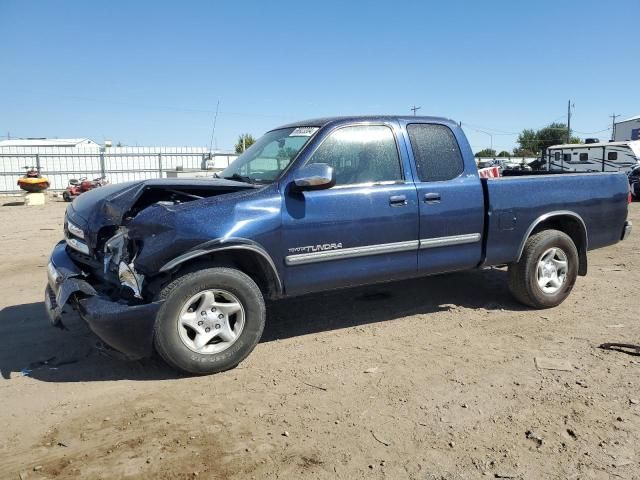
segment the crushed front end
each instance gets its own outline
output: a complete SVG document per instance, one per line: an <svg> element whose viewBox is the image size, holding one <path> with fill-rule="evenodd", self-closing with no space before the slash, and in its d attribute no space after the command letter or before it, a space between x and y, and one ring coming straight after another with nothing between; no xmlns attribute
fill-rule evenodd
<svg viewBox="0 0 640 480"><path fill-rule="evenodd" d="M62 321L64 307L68 304L75 308L93 331L107 344L130 358L140 358L152 354L153 330L156 316L162 304L157 294L170 278L170 272L162 272L160 268L164 262L185 251L192 245L206 240L206 233L200 233L184 238L181 234L185 229L178 226L176 209L185 204L225 194L239 194L254 190L254 185L224 180L177 179L173 180L152 180L107 186L82 194L67 209L64 225L64 240L57 244L50 257L45 302L52 323L57 324Z"/></svg>
<svg viewBox="0 0 640 480"><path fill-rule="evenodd" d="M126 232L121 230L104 242L100 249L91 249L82 229L67 219L65 223L65 239L54 247L47 267L48 281L45 294L45 304L52 323L57 324L62 322L64 306L69 304L80 314L94 333L110 346L131 359L147 357L152 353L153 329L156 315L161 305L160 301L145 302L141 293L144 277L136 272L133 266L133 258L129 248Z"/></svg>

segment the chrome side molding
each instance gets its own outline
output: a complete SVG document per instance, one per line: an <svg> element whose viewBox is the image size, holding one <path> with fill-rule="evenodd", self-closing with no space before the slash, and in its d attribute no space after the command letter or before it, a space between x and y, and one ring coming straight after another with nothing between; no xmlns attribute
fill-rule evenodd
<svg viewBox="0 0 640 480"><path fill-rule="evenodd" d="M420 249L436 248L438 247L459 245L479 242L481 239L481 233L474 233L472 234L467 234L433 238L420 240Z"/></svg>
<svg viewBox="0 0 640 480"><path fill-rule="evenodd" d="M353 258L365 256L414 250L417 250L419 243L418 239L413 241L398 242L383 244L372 245L333 250L329 250L302 254L290 255L285 258L285 263L290 266L297 265L349 258Z"/></svg>
<svg viewBox="0 0 640 480"><path fill-rule="evenodd" d="M479 242L481 239L481 233L467 234L400 242L370 245L365 246L321 251L290 255L285 258L285 265L292 266L313 263L375 255L441 247L460 245Z"/></svg>

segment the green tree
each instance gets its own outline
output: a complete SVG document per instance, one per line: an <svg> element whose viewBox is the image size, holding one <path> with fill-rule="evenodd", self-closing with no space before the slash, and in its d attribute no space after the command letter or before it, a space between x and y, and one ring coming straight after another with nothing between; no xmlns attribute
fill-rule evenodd
<svg viewBox="0 0 640 480"><path fill-rule="evenodd" d="M244 152L247 149L253 144L255 143L255 139L252 135L248 133L244 133L239 136L237 142L235 146L235 152L239 154Z"/></svg>
<svg viewBox="0 0 640 480"><path fill-rule="evenodd" d="M512 155L507 151L502 150L498 155L498 157L509 157Z"/></svg>
<svg viewBox="0 0 640 480"><path fill-rule="evenodd" d="M567 143L567 126L563 123L553 123L537 131L538 146L541 151L546 151L547 148L554 145ZM580 139L576 137L571 137L568 143L581 143Z"/></svg>
<svg viewBox="0 0 640 480"><path fill-rule="evenodd" d="M520 134L517 141L520 147L515 149L514 153L519 156L523 156L523 153L533 153L533 156L538 155L545 151L549 147L553 145L562 144L566 143L567 135L567 124L554 122L545 127L536 131L532 129L524 129ZM577 137L570 137L569 143L582 143L581 139Z"/></svg>
<svg viewBox="0 0 640 480"><path fill-rule="evenodd" d="M520 134L517 140L519 145L519 149L524 150L531 152L538 152L538 145L537 132L532 129L524 129Z"/></svg>
<svg viewBox="0 0 640 480"><path fill-rule="evenodd" d="M496 157L496 151L492 149L488 148L486 148L476 153L475 156L477 158L491 158Z"/></svg>

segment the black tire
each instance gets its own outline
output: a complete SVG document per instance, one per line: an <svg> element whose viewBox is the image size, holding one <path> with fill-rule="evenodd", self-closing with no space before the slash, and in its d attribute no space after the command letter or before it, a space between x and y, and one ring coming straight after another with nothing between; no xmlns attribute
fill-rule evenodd
<svg viewBox="0 0 640 480"><path fill-rule="evenodd" d="M509 288L513 296L520 302L531 307L541 309L555 307L564 301L570 293L576 281L579 263L579 258L576 246L570 237L561 231L553 230L545 230L531 236L526 243L520 261L509 266ZM554 247L559 248L566 255L567 265L565 280L560 288L554 293L546 293L539 285L537 279L537 271L538 263L545 252Z"/></svg>
<svg viewBox="0 0 640 480"><path fill-rule="evenodd" d="M72 199L71 198L70 194L66 191L65 190L62 194L62 197L65 202L71 202Z"/></svg>
<svg viewBox="0 0 640 480"><path fill-rule="evenodd" d="M234 269L217 267L218 268L208 268L185 274L166 286L160 293L159 297L165 300L157 315L154 334L154 346L161 357L172 367L191 374L211 374L227 370L235 367L250 354L260 339L265 325L266 310L262 293L254 281L244 273ZM181 310L192 296L209 289L223 289L236 297L244 308L244 327L234 343L219 353L202 354L189 349L181 339L178 329L178 320Z"/></svg>

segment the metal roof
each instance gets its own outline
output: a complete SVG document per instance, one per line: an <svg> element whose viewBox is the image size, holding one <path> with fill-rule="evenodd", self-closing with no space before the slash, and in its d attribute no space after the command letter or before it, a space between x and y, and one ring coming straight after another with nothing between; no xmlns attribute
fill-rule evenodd
<svg viewBox="0 0 640 480"><path fill-rule="evenodd" d="M86 138L73 138L69 139L53 138L27 138L25 139L13 139L0 141L0 147L74 147L81 144L84 146L99 146L93 141Z"/></svg>
<svg viewBox="0 0 640 480"><path fill-rule="evenodd" d="M627 119L616 122L616 124L623 123L630 121L638 120L640 119L640 115L638 115Z"/></svg>

